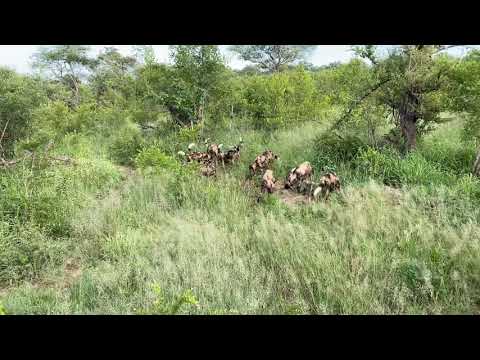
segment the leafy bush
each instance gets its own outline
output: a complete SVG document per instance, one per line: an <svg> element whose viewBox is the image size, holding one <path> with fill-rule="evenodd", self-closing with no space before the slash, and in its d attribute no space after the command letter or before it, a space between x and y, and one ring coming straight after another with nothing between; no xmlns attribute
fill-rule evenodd
<svg viewBox="0 0 480 360"><path fill-rule="evenodd" d="M473 163L474 163L476 150L474 142L464 142L460 144L458 142L452 143L448 142L443 139L437 139L426 144L423 144L419 150L423 157L430 162L435 163L444 170L457 173L458 174L467 174L471 172Z"/></svg>
<svg viewBox="0 0 480 360"><path fill-rule="evenodd" d="M181 127L178 132L176 138L177 136L177 142L180 143L190 143L198 141L200 129L201 128L197 125L196 125L192 127Z"/></svg>
<svg viewBox="0 0 480 360"><path fill-rule="evenodd" d="M68 235L71 229L72 215L77 208L82 205L85 199L82 191L102 191L119 180L119 173L109 164L99 160L93 161L78 159L75 167L61 165L51 166L44 168L33 168L27 164L21 165L4 173L0 178L0 187L2 194L0 198L0 216L11 223L28 223L33 224L44 230L48 235L60 237Z"/></svg>
<svg viewBox="0 0 480 360"><path fill-rule="evenodd" d="M342 139L332 134L328 135L322 135L314 142L315 151L314 154L314 165L318 168L322 169L323 168L333 170L341 163L351 162L363 149L367 148L367 144L363 140L356 136L352 135L347 135Z"/></svg>
<svg viewBox="0 0 480 360"><path fill-rule="evenodd" d="M47 101L46 94L42 86L42 82L37 79L19 75L8 69L0 68L0 133L5 129L5 135L2 141L3 149L8 153L12 150L14 143L29 134L30 130L32 114L38 106Z"/></svg>
<svg viewBox="0 0 480 360"><path fill-rule="evenodd" d="M71 124L71 116L72 114L67 106L63 102L58 101L47 103L39 107L32 112L30 135L21 141L19 148L31 150L36 150L39 146L43 146L50 141L58 142L68 131L74 128Z"/></svg>
<svg viewBox="0 0 480 360"><path fill-rule="evenodd" d="M394 150L389 149L381 151L371 148L367 148L359 153L354 160L354 166L365 178L376 178L388 185L397 186L404 184L421 184L426 185L433 184L448 183L451 181L451 177L440 169L437 165L426 160L421 154L415 153L410 153L403 159L399 153Z"/></svg>
<svg viewBox="0 0 480 360"><path fill-rule="evenodd" d="M117 162L122 165L130 165L134 163L134 159L138 152L141 148L143 140L141 134L141 132L138 127L132 124L128 124L130 125L124 127L114 135L109 146L109 151L113 159Z"/></svg>
<svg viewBox="0 0 480 360"><path fill-rule="evenodd" d="M244 96L247 110L247 114L253 118L253 124L258 128L277 128L281 126L292 125L303 121L316 119L320 113L328 107L328 98L322 98L318 95L313 78L308 73L301 68L297 70L275 74L270 76L258 75L249 77L245 84Z"/></svg>
<svg viewBox="0 0 480 360"><path fill-rule="evenodd" d="M155 146L150 146L141 150L138 154L135 159L135 163L138 168L145 170L149 168L153 168L159 170L179 171L180 165L177 160L172 157L165 154L162 150Z"/></svg>
<svg viewBox="0 0 480 360"><path fill-rule="evenodd" d="M21 226L8 224L4 222L0 224L0 284L5 284L35 278L45 267L61 264L67 253L67 243L56 240L48 236L39 228L35 224L27 223Z"/></svg>

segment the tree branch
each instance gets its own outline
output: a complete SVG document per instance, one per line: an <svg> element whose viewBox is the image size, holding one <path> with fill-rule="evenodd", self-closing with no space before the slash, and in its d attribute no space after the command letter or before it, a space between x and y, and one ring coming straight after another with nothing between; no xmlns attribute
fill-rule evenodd
<svg viewBox="0 0 480 360"><path fill-rule="evenodd" d="M377 84L356 101L354 103L345 113L336 123L333 127L335 128L339 126L351 113L359 104L374 92L380 88L382 86L390 81L392 79L386 79Z"/></svg>
<svg viewBox="0 0 480 360"><path fill-rule="evenodd" d="M439 47L433 54L434 55L445 50L455 47L461 46L463 45L443 45Z"/></svg>

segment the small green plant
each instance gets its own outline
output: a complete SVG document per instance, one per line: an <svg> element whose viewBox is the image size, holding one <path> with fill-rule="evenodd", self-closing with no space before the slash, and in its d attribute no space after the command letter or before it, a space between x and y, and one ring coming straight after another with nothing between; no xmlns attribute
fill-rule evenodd
<svg viewBox="0 0 480 360"><path fill-rule="evenodd" d="M147 308L138 311L139 314L148 315L172 315L176 314L180 312L184 306L198 306L198 301L191 290L186 290L178 297L171 302L167 301L160 286L157 284L153 284L152 287L155 295L155 299L151 306Z"/></svg>
<svg viewBox="0 0 480 360"><path fill-rule="evenodd" d="M177 139L179 143L190 143L194 142L198 140L200 130L200 126L199 125L195 125L192 127L181 127L177 135Z"/></svg>

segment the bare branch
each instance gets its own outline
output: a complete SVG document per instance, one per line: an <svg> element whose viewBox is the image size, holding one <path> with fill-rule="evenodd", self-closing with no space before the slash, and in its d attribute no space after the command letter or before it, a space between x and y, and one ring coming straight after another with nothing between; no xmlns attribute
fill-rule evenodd
<svg viewBox="0 0 480 360"><path fill-rule="evenodd" d="M361 97L353 103L353 104L345 113L336 123L333 127L335 128L339 126L352 112L357 106L369 96L377 90L382 86L390 81L392 79L386 79L377 84L367 92Z"/></svg>
<svg viewBox="0 0 480 360"><path fill-rule="evenodd" d="M434 55L440 52L450 49L450 48L462 46L463 45L442 45L432 54Z"/></svg>

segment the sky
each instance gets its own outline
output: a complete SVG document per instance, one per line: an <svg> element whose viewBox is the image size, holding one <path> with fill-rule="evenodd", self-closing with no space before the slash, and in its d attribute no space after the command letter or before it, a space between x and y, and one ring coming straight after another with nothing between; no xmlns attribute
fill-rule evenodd
<svg viewBox="0 0 480 360"><path fill-rule="evenodd" d="M0 45L0 66L6 66L22 73L26 73L31 72L31 57L38 49L39 45ZM311 55L308 61L317 66L326 65L335 62L348 62L353 56L350 45L319 45ZM241 69L247 64L239 59L227 50L228 45L221 45L220 47L227 60L228 64L235 69ZM153 45L154 50L158 61L163 62L168 62L168 45ZM126 55L131 54L131 49L132 45L111 45L118 49L122 54ZM465 49L459 48L454 48L448 51L454 55L461 55L465 53ZM97 55L105 46L103 45L91 45L93 52Z"/></svg>
<svg viewBox="0 0 480 360"><path fill-rule="evenodd" d="M31 57L38 49L39 45L0 45L0 66L6 66L22 73L27 73L31 71ZM352 56L349 45L321 45L314 51L308 60L315 65L325 65L336 61L345 62L349 60ZM235 69L242 69L246 64L227 50L228 45L221 45L220 47L227 60L228 64ZM168 62L168 45L153 45L154 50L158 61L163 62ZM111 45L118 49L123 55L131 54L131 49L132 45ZM92 45L93 53L98 54L105 46L103 45Z"/></svg>

